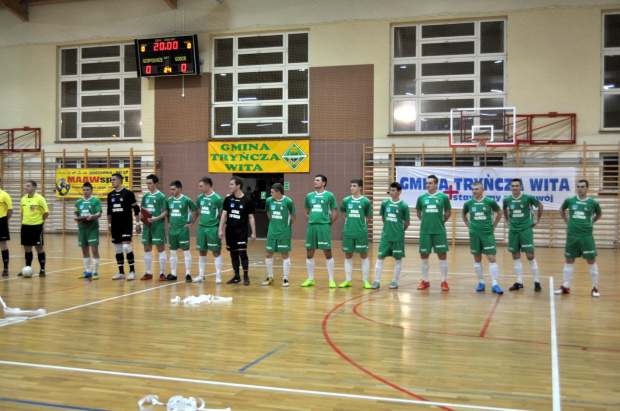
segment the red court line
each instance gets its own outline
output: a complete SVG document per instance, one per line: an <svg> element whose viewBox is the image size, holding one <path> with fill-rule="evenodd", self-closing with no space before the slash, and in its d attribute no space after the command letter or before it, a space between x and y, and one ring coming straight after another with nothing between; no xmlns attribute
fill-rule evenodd
<svg viewBox="0 0 620 411"><path fill-rule="evenodd" d="M373 378L403 393L422 401L429 401L429 400L413 393L395 384L388 381L366 369L354 361L341 351L332 341L327 330L327 323L333 313L341 307L349 302L367 295L366 293L349 299L339 304L326 314L322 323L322 329L324 337L331 348L340 356L352 365ZM450 411L452 411L450 408L439 406L439 408Z"/></svg>
<svg viewBox="0 0 620 411"><path fill-rule="evenodd" d="M489 326L495 311L500 301L503 294L499 294L493 307L490 312L484 325L479 336L479 337L484 338L484 337Z"/></svg>
<svg viewBox="0 0 620 411"><path fill-rule="evenodd" d="M358 312L358 307L365 303L375 301L386 297L382 297L380 298L370 299L359 303L354 306L353 311L357 316L367 321L380 325L412 331L421 333L442 335L458 337L477 338L482 338L499 341L516 342L543 345L550 345L550 342L528 340L494 337L488 337L486 336L482 337L478 335L462 334L424 330L423 330L395 325L374 320ZM620 349L593 347L584 346L572 344L558 344L558 346L572 348L577 348L585 351L589 350L593 350L611 352L620 352Z"/></svg>

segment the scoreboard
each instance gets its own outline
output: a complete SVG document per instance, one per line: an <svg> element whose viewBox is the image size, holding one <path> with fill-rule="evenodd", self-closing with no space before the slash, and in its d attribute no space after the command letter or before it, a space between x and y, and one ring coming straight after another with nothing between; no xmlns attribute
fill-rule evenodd
<svg viewBox="0 0 620 411"><path fill-rule="evenodd" d="M163 37L148 39L136 39L135 44L137 60L138 76L143 77L165 76L188 75L200 74L200 64L199 59L197 35L190 35L186 36Z"/></svg>

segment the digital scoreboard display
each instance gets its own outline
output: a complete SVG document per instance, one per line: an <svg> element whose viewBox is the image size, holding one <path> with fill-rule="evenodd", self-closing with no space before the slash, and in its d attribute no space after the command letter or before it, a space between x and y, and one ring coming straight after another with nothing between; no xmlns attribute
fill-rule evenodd
<svg viewBox="0 0 620 411"><path fill-rule="evenodd" d="M136 39L135 44L139 77L190 75L200 74L200 66L198 48L197 35L190 35L186 36L163 37L148 39Z"/></svg>

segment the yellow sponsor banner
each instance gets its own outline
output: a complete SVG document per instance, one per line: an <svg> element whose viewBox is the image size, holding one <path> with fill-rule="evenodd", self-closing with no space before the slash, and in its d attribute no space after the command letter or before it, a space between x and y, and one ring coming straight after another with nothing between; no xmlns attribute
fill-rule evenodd
<svg viewBox="0 0 620 411"><path fill-rule="evenodd" d="M309 173L309 162L310 144L309 140L288 140L286 141L267 141L263 142L249 141L227 142L209 142L208 167L210 173L229 173L242 172L265 173Z"/></svg>
<svg viewBox="0 0 620 411"><path fill-rule="evenodd" d="M101 199L106 198L108 193L112 190L111 181L112 174L119 173L123 176L123 185L128 188L131 177L131 170L128 168L114 169L100 168L82 169L72 168L70 169L56 169L56 184L55 191L56 197L63 198L78 199L83 197L82 190L83 183L90 182L93 187L93 195Z"/></svg>

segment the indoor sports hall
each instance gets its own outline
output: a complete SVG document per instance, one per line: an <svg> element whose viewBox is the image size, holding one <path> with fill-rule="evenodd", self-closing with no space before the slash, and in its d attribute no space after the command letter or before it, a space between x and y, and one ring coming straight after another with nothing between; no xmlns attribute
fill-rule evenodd
<svg viewBox="0 0 620 411"><path fill-rule="evenodd" d="M620 408L617 371L620 365L619 207L620 101L620 2L607 0L472 1L375 0L0 0L0 246L7 271L0 279L0 410L165 410L200 410L398 410L402 409L487 410L606 410ZM231 177L243 178L242 193L252 204L256 240L247 244L250 284L227 284L235 270L224 240L220 284L212 250L207 252L204 282L185 282L185 274L199 275L198 221L188 220L190 249L178 254L177 281L159 281L158 251L152 246L152 279L141 280L150 267L140 233L133 226L130 250L112 244L107 199L114 173L121 174L121 186L134 193L138 207L150 190L146 177L158 175L157 189L170 198L172 181L182 181L181 193L195 202L202 192L198 180L210 177L213 191L224 198L231 193ZM316 191L316 175L323 175L339 209L355 178L362 181L361 194L372 203L367 223L371 287L365 288L360 254L353 255L352 286L330 287L330 267L320 249L314 256L314 286L300 287L308 278L306 195ZM523 289L510 290L518 279L510 246L512 224L503 216L494 228L499 292L493 292L488 259L481 258L486 289L481 292L462 209L474 196L473 181L481 181L485 196L503 206L515 177L543 212L531 208L539 289L526 253L521 252ZM422 287L421 239L425 235L416 207L431 174L438 176L438 191L448 196L452 210L444 225L448 244L446 281L437 255L430 252L429 287ZM296 207L288 286L283 286L284 263L281 253L273 253L273 283L262 286L270 270L266 257L272 185L279 182ZM401 270L392 257L385 258L380 280L374 272L386 223L381 214L392 182L399 182L410 215ZM582 194L583 180L596 217L591 237L596 244L596 276L591 259L575 258L570 286L566 282L566 244L591 236L567 232L562 209L572 216L577 208L564 206ZM75 217L85 181L93 185L93 198L100 198L98 278L82 278L85 268ZM28 257L22 242L32 190L45 198L49 215L42 226L45 244ZM341 211L331 226L334 283L345 282L344 219ZM135 257L135 279L116 280L118 254ZM32 261L33 277L20 276L27 257ZM168 245L165 275L171 274L172 251ZM3 231L10 233L4 252Z"/></svg>

